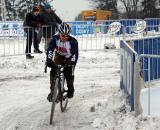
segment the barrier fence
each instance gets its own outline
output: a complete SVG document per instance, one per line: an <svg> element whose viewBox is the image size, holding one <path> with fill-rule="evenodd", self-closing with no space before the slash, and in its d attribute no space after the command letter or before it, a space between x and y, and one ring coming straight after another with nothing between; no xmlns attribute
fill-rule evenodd
<svg viewBox="0 0 160 130"><path fill-rule="evenodd" d="M150 88L152 86L158 86L159 82L158 83L160 76L160 68L159 70L160 64L160 36L157 35L155 36L136 38L124 41L122 40L120 44L121 50L121 88L125 90L125 91L128 95L129 102L131 106L131 110L135 111L137 115L141 113L142 111L141 107L140 98L141 89L145 87L149 88L148 89L148 100L142 102L147 102L148 106L148 115L152 114L151 113L151 96L155 95L151 95ZM156 84L151 84L152 82L156 82ZM154 102L153 99L152 102Z"/></svg>
<svg viewBox="0 0 160 130"><path fill-rule="evenodd" d="M154 68L155 66L152 66L156 63L153 62L153 60L158 60L159 62L160 58L160 55L148 54L140 54L139 57L140 61L141 59L141 64L143 64L144 63L143 59L145 58L147 61L147 63L145 63L146 65L148 67L144 68L143 65L141 68L143 77L144 80L146 76L147 78L147 82L145 82L144 86L148 88L148 102L146 101L148 105L148 115L152 114L151 113L151 103L154 102L156 101L151 100L151 97L155 96L151 94L151 87L158 86L159 86L159 82L157 82L155 81L159 81L159 77L154 78L155 74L154 75L154 71L157 72L157 70L153 70L156 68ZM156 82L156 84L154 85L151 83L154 82ZM160 64L160 63L159 63L155 64L158 65L159 66ZM143 73L145 71L147 71L147 73ZM155 69L160 69L158 68L156 67L157 68ZM154 105L155 107L155 104Z"/></svg>
<svg viewBox="0 0 160 130"><path fill-rule="evenodd" d="M99 32L105 34L106 34L108 29L105 26L109 27L110 25L117 26L122 26L127 28L126 30L125 30L127 34L132 33L131 29L134 28L138 28L136 29L142 28L146 26L153 27L153 28L147 29L148 31L155 30L159 30L158 28L159 28L160 22L160 18L148 18L144 19L128 19L110 20L92 21L82 21L66 22L71 25L72 29L72 35L80 35L89 34L93 34L96 32L94 31ZM0 36L5 36L8 34L8 30L10 30L10 36L19 35L24 35L23 28L23 21L6 21L4 22L0 22ZM128 28L126 27L132 27L132 28ZM155 27L158 27L157 29Z"/></svg>
<svg viewBox="0 0 160 130"><path fill-rule="evenodd" d="M140 58L138 54L126 41L122 40L120 44L121 50L121 60L120 77L120 83L121 89L125 90L124 91L128 96L128 100L131 107L131 111L135 111L135 114L136 116L142 113L142 109L140 101L141 87L142 89L143 85L144 82L142 77L141 74Z"/></svg>
<svg viewBox="0 0 160 130"><path fill-rule="evenodd" d="M134 40L133 45L134 43L134 48L139 55L142 54L159 55L160 55L160 36L156 36L158 37L150 37L142 39L138 39ZM143 76L145 81L148 81L149 78L147 74L148 74L148 69L149 67L151 72L150 79L152 80L160 78L160 59L158 59L155 57L151 57L150 62L150 66L148 66L148 63L149 61L147 57L144 57L140 60L142 60L142 64Z"/></svg>
<svg viewBox="0 0 160 130"><path fill-rule="evenodd" d="M103 49L107 47L113 48L115 47L119 48L119 46L120 40L124 39L127 40L131 40L137 38L144 38L144 36L149 37L147 36L159 35L160 31L160 18L155 18L157 19L122 19L118 20L96 21L82 21L68 22L71 26L72 30L71 34L78 40L79 44L79 49L82 50L86 50ZM23 23L22 21L16 22L18 21L14 21L10 22L0 23L0 56L18 55L25 54L26 44L26 34L24 31ZM41 50L44 52L46 48L48 41L52 36L48 37L44 33L42 34L38 33L43 36L41 42L39 45ZM42 31L43 32L47 32L46 27L49 31L50 29L51 28L47 26L43 26ZM51 31L57 31L52 29L51 29ZM28 29L30 28L25 28Z"/></svg>
<svg viewBox="0 0 160 130"><path fill-rule="evenodd" d="M106 29L107 33L102 33L95 30L94 33L95 34L89 34L77 35L73 36L78 40L80 50L91 50L109 48L119 48L119 46L120 40L124 39L127 41L131 41L131 43L134 39L142 39L155 36L158 37L160 33L159 31L149 31L145 28L150 28L148 27L144 28L144 27L139 29L138 33L136 29L131 26L125 27L121 25L118 23L114 23L110 25L99 25L95 26L94 24L94 28L98 27ZM25 33L23 37L21 33L19 36L19 33L15 34L13 34L13 29L11 28L9 28L5 34L5 35L0 37L0 56L18 55L22 55L25 54L26 46L26 42L27 38ZM42 50L44 53L47 47L47 44L49 40L53 36L47 36L47 30L50 30L51 33L52 31L53 30L48 28L50 27L47 27L48 29L44 26L40 32L41 33L37 33L38 36L41 41L39 45L41 51ZM135 42L134 46L135 50L140 46L144 46L141 44L136 44L141 42L140 41L134 41ZM27 27L24 29L30 29L33 36L31 37L34 37L33 28L29 28ZM126 34L126 30L130 30L132 32L127 33ZM146 43L146 40L141 40L141 41ZM92 26L89 28L93 28L93 24ZM145 44L145 49L147 45L147 44ZM32 48L32 53L34 52ZM157 28L157 27L158 26L154 27ZM151 45L150 43L149 47Z"/></svg>
<svg viewBox="0 0 160 130"><path fill-rule="evenodd" d="M43 26L41 30L38 31L40 32L33 33L33 28L26 27L24 28L23 26L24 31L29 33L27 34L32 36L27 39L27 36L26 33L25 33L23 37L21 33L21 35L17 35L20 33L14 34L13 33L13 28L8 28L7 33L6 31L5 35L0 37L0 56L22 55L25 54L27 40L30 41L30 38L33 38L35 34L36 35L37 35L40 42L39 47L43 52L45 52L48 41L52 38L52 35L48 34L48 32L46 31L50 30L49 33L53 32L52 31L52 29L50 29L50 27ZM78 41L80 50L91 50L100 49L104 49L106 45L110 45L113 47L117 46L119 49L119 43L122 38L123 38L123 34L120 34L120 28L116 30L113 30L110 28L107 34L96 32L94 34L90 34L78 35L74 36ZM32 46L32 53L34 53L34 49ZM109 28L108 26L105 26L105 28ZM57 31L56 29L55 32ZM33 43L32 44L33 46Z"/></svg>

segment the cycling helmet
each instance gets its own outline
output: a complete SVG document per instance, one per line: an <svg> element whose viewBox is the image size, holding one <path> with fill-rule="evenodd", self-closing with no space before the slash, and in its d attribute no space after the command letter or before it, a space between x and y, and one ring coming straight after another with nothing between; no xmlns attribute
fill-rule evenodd
<svg viewBox="0 0 160 130"><path fill-rule="evenodd" d="M71 31L71 30L70 26L66 23L61 23L58 30L60 34L64 34L68 35Z"/></svg>

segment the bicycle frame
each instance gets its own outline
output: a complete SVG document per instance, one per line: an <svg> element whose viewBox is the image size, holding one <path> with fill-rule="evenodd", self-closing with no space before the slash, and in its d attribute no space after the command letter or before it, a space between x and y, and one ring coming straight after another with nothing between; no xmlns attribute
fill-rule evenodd
<svg viewBox="0 0 160 130"><path fill-rule="evenodd" d="M50 124L52 124L53 117L54 115L56 101L58 104L59 100L61 102L60 107L61 107L61 111L64 112L66 108L68 103L68 99L66 95L66 97L64 97L63 93L66 92L64 88L64 82L65 80L63 71L64 71L65 66L59 65L58 66L56 74L56 80L54 88L54 92L52 102L51 111L50 120ZM65 104L62 103L65 102Z"/></svg>

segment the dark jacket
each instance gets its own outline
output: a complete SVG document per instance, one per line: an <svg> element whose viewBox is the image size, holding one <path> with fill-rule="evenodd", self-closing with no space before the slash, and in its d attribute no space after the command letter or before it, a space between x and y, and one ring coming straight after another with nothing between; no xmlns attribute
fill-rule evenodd
<svg viewBox="0 0 160 130"><path fill-rule="evenodd" d="M51 12L49 13L45 11L44 11L42 15L45 15L42 17L44 17L43 21L44 19L44 25L50 25L54 27L56 27L56 24L61 24L62 22L62 20L56 15L55 11L51 10Z"/></svg>
<svg viewBox="0 0 160 130"><path fill-rule="evenodd" d="M60 39L60 36L59 35L55 35L55 37L54 35L49 45L47 52L47 65L48 67L52 67L52 64L54 67L53 63L52 58L53 60L54 51L58 50L57 49L58 44ZM72 61L72 64L76 65L78 58L78 43L76 39L71 36L70 35L68 41L69 43L71 48L70 49L70 53L71 53L70 57L68 57L65 59Z"/></svg>
<svg viewBox="0 0 160 130"><path fill-rule="evenodd" d="M32 12L31 12L27 14L24 22L26 22L22 25L25 27L26 26L32 27L33 28L28 30L32 31L31 30L36 28L37 26L38 28L38 24L42 24L42 19L40 15L35 16Z"/></svg>
<svg viewBox="0 0 160 130"><path fill-rule="evenodd" d="M62 20L56 15L55 11L51 10L51 12L49 13L45 11L42 12L41 15L43 18L43 25L45 25L49 27L44 27L43 31L43 33L44 31L43 36L48 38L52 38L52 37L55 33L56 27L57 29L57 24L61 24L62 22Z"/></svg>

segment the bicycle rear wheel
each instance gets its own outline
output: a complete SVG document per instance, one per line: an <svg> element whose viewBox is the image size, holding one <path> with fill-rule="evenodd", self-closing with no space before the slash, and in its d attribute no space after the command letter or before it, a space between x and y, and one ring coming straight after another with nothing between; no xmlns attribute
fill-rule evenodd
<svg viewBox="0 0 160 130"><path fill-rule="evenodd" d="M55 83L53 95L51 108L50 119L50 124L52 124L54 115L55 108L57 95L58 95L58 90L59 78L58 80L57 78Z"/></svg>
<svg viewBox="0 0 160 130"><path fill-rule="evenodd" d="M67 90L66 92L67 88L67 86L65 82L65 81L64 77L62 80L61 78L61 88L60 86L61 89L59 91L61 96L60 100L60 104L61 112L64 112L65 111L68 104Z"/></svg>

